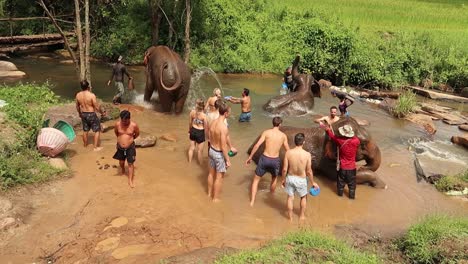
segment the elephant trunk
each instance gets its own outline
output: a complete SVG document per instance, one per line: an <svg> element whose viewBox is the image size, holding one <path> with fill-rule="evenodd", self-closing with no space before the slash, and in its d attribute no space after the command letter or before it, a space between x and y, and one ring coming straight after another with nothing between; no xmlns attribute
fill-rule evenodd
<svg viewBox="0 0 468 264"><path fill-rule="evenodd" d="M381 162L381 154L380 150L377 145L375 145L372 141L367 143L366 150L367 154L363 156L366 161L366 165L361 168L364 169L370 170L375 172L380 166Z"/></svg>
<svg viewBox="0 0 468 264"><path fill-rule="evenodd" d="M161 65L160 70L160 75L159 73L160 79L160 83L162 87L166 90L170 91L179 88L180 85L182 80L177 68L177 65L172 65L167 62L165 62ZM173 74L169 79L175 79L175 83L171 86L166 86L164 82L165 76L167 79L168 75L164 73L169 70L174 73Z"/></svg>

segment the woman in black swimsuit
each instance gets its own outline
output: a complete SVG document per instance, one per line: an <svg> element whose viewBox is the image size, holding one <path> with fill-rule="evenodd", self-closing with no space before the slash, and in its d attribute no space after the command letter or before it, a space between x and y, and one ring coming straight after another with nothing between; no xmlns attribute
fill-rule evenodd
<svg viewBox="0 0 468 264"><path fill-rule="evenodd" d="M197 99L195 109L190 112L189 125L189 132L190 146L188 152L188 159L190 164L193 157L193 153L196 148L197 150L197 158L200 165L202 161L202 155L205 138L205 131L207 127L207 120L206 115L203 111L205 106L203 99Z"/></svg>

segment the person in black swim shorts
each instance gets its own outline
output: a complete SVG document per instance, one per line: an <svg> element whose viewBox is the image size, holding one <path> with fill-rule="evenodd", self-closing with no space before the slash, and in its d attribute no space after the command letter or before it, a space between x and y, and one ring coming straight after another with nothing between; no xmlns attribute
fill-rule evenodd
<svg viewBox="0 0 468 264"><path fill-rule="evenodd" d="M273 125L273 128L264 131L259 139L253 148L249 157L246 161L246 165L250 163L261 144L265 142L265 148L259 160L251 186L251 195L250 206L253 206L254 204L259 182L264 174L268 172L272 175L272 179L270 187L270 192L274 192L276 187L277 177L281 175L280 171L281 163L279 156L280 151L283 146L287 152L289 148L287 137L284 133L279 130L282 121L281 117L274 117L272 121Z"/></svg>

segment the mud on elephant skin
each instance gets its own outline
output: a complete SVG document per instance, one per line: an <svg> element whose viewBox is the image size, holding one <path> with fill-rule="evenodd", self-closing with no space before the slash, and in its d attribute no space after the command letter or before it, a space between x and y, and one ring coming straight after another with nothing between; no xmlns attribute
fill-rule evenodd
<svg viewBox="0 0 468 264"><path fill-rule="evenodd" d="M300 74L298 69L300 61L300 56L296 56L295 60L294 60L292 69L293 83L293 91L287 94L274 97L267 102L263 107L264 110L274 114L289 115L300 115L305 114L314 107L314 97L321 97L320 85L311 74Z"/></svg>
<svg viewBox="0 0 468 264"><path fill-rule="evenodd" d="M314 173L319 173L326 176L332 180L336 180L336 146L334 142L329 139L324 130L318 127L306 128L299 128L295 127L281 126L280 130L284 132L288 138L289 147L294 147L294 136L298 133L304 133L305 137L304 149L311 153L313 159L312 164ZM333 124L333 130L338 133L338 128L346 124L351 125L357 137L360 139L361 143L356 156L356 161L365 160L367 164L360 167L357 172L356 178L357 184L368 184L377 188L386 188L386 185L375 172L379 168L381 161L381 154L380 150L366 129L358 124L352 117L343 117ZM253 159L256 164L265 147L263 143L254 155ZM249 155L259 138L257 138L252 144L248 150ZM284 150L280 154L282 159L284 156Z"/></svg>
<svg viewBox="0 0 468 264"><path fill-rule="evenodd" d="M171 112L174 104L175 112L177 114L181 113L188 95L188 93L190 86L191 76L189 67L184 62L177 53L166 46L151 46L145 53L144 63L146 66L146 85L144 97L145 101L149 102L154 91L157 91L159 96L159 102L161 105L163 112Z"/></svg>

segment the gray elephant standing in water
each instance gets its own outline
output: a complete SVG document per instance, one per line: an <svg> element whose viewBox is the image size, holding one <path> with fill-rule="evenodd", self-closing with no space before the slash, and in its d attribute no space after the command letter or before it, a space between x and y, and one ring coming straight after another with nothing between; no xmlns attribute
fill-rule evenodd
<svg viewBox="0 0 468 264"><path fill-rule="evenodd" d="M286 134L288 138L289 145L294 145L294 136L298 133L304 133L305 137L304 149L313 155L312 166L314 173L320 172L332 180L336 180L337 175L336 166L336 146L334 142L330 140L323 129L317 127L311 128L301 128L284 126L279 129ZM343 117L332 125L333 131L339 134L338 128L347 124L353 127L353 130L360 141L360 145L356 157L356 161L366 160L366 164L358 169L356 175L356 184L368 184L377 188L387 188L386 184L381 180L375 172L379 168L381 161L381 153L379 148L366 129L358 124L353 118L347 117ZM265 148L263 143L253 157L253 160L257 163L261 154ZM258 137L249 148L248 153L250 154L254 145L258 142ZM284 157L284 150L280 155L282 160Z"/></svg>
<svg viewBox="0 0 468 264"><path fill-rule="evenodd" d="M293 85L293 91L287 94L277 96L269 100L263 107L263 109L273 114L290 115L304 115L314 107L314 97L321 97L320 85L311 74L300 74L298 69L300 61L300 56L296 56L295 60L294 60L292 69Z"/></svg>
<svg viewBox="0 0 468 264"><path fill-rule="evenodd" d="M174 104L175 104L175 113L178 114L182 112L188 93L190 87L191 77L190 70L178 54L166 46L153 46L148 49L145 54L144 62L146 66L146 87L145 89L144 100L149 102L154 91L157 90L159 97L159 101L162 107L162 112L171 112Z"/></svg>

